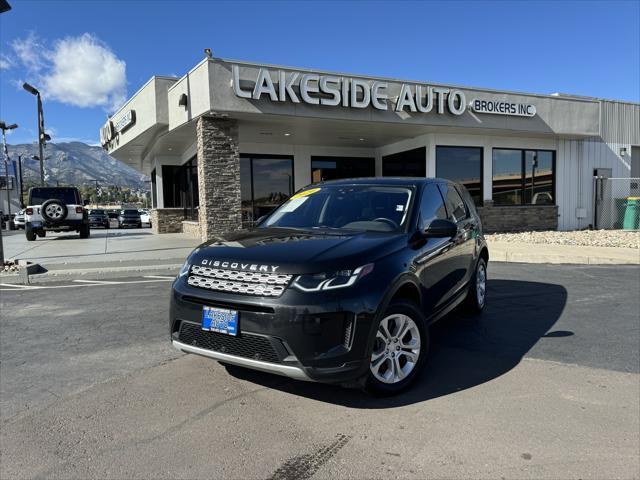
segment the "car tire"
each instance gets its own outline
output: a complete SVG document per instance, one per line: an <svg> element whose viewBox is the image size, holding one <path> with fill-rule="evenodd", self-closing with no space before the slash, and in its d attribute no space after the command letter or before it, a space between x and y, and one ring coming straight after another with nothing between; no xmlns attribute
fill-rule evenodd
<svg viewBox="0 0 640 480"><path fill-rule="evenodd" d="M89 225L83 224L85 225L82 225L79 232L80 234L80 238L83 239L89 238L90 234L90 230Z"/></svg>
<svg viewBox="0 0 640 480"><path fill-rule="evenodd" d="M485 259L481 257L477 262L474 273L470 281L466 297L464 301L464 310L471 314L477 314L482 312L486 304L487 267Z"/></svg>
<svg viewBox="0 0 640 480"><path fill-rule="evenodd" d="M363 387L366 392L378 396L388 396L397 394L407 389L415 381L425 364L429 348L430 339L425 317L421 310L413 303L405 301L398 301L390 304L385 311L375 323L375 334L372 339L369 351L370 365L364 377Z"/></svg>
<svg viewBox="0 0 640 480"><path fill-rule="evenodd" d="M67 206L59 200L55 199L49 199L42 203L42 205L40 209L42 217L46 220L52 223L59 223L63 221L67 218L68 212Z"/></svg>
<svg viewBox="0 0 640 480"><path fill-rule="evenodd" d="M32 227L28 225L28 226L25 227L25 233L27 241L35 241L36 239L36 234Z"/></svg>

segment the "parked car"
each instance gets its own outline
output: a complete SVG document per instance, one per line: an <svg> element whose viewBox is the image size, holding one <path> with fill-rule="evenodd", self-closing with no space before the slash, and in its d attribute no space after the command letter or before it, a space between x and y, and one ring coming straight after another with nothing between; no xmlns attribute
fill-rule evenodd
<svg viewBox="0 0 640 480"><path fill-rule="evenodd" d="M300 191L258 223L257 228L224 235L195 249L188 257L171 289L170 334L175 348L244 367L275 373L298 379L360 386L371 392L391 395L409 387L425 364L429 348L429 326L460 305L472 312L481 312L485 306L488 254L478 213L467 190L459 184L439 179L366 178L319 183Z"/></svg>
<svg viewBox="0 0 640 480"><path fill-rule="evenodd" d="M147 226L151 227L152 226L151 221L151 219L149 211L145 210L141 210L140 213L141 222L142 226Z"/></svg>
<svg viewBox="0 0 640 480"><path fill-rule="evenodd" d="M119 223L118 228L134 227L141 228L141 222L140 213L135 209L124 209L119 212L118 221Z"/></svg>
<svg viewBox="0 0 640 480"><path fill-rule="evenodd" d="M79 190L74 187L34 187L29 190L27 206L25 210L25 233L28 241L34 241L36 236L45 237L47 231L62 232L69 232L74 231L80 233L80 238L88 238L90 234L89 220Z"/></svg>
<svg viewBox="0 0 640 480"><path fill-rule="evenodd" d="M101 209L91 209L88 213L89 221L91 228L101 227L106 228L110 228L109 216L107 214L105 210Z"/></svg>
<svg viewBox="0 0 640 480"><path fill-rule="evenodd" d="M21 209L14 217L14 224L17 229L24 229L26 224L25 209Z"/></svg>

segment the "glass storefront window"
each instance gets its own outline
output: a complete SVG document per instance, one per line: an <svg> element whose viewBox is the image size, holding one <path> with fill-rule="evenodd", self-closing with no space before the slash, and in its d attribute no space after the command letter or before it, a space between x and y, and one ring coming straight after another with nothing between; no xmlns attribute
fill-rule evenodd
<svg viewBox="0 0 640 480"><path fill-rule="evenodd" d="M269 213L287 199L293 192L293 157L288 157L261 155L248 155L241 155L240 166L241 199L242 219L244 227L252 226L257 219Z"/></svg>
<svg viewBox="0 0 640 480"><path fill-rule="evenodd" d="M312 183L316 183L322 181L350 178L367 177L375 177L375 158L365 157L325 157L313 156L311 159Z"/></svg>
<svg viewBox="0 0 640 480"><path fill-rule="evenodd" d="M499 205L518 205L522 203L522 152L518 150L494 149L493 152L493 182L492 180L493 200L494 204Z"/></svg>
<svg viewBox="0 0 640 480"><path fill-rule="evenodd" d="M524 197L524 203L538 205L554 205L553 192L553 152L545 151L525 151L525 174Z"/></svg>
<svg viewBox="0 0 640 480"><path fill-rule="evenodd" d="M476 205L482 204L482 175L483 149L478 147L436 146L436 177L459 182L467 188Z"/></svg>
<svg viewBox="0 0 640 480"><path fill-rule="evenodd" d="M493 202L497 205L555 205L554 195L555 175L555 151L507 149L493 149Z"/></svg>
<svg viewBox="0 0 640 480"><path fill-rule="evenodd" d="M163 198L164 208L184 208L184 218L190 220L198 220L198 211L199 201L197 171L197 160L195 157L180 166L162 165Z"/></svg>
<svg viewBox="0 0 640 480"><path fill-rule="evenodd" d="M382 163L383 176L388 177L426 177L426 147L419 148L390 155L383 156Z"/></svg>

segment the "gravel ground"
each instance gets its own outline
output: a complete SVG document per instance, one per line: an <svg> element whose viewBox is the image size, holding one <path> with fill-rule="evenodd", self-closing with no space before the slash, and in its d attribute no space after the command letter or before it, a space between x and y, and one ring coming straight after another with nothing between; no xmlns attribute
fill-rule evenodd
<svg viewBox="0 0 640 480"><path fill-rule="evenodd" d="M547 231L493 234L486 235L487 241L504 242L515 242L541 244L570 245L585 246L618 247L640 249L640 231L606 230L586 230L582 231Z"/></svg>

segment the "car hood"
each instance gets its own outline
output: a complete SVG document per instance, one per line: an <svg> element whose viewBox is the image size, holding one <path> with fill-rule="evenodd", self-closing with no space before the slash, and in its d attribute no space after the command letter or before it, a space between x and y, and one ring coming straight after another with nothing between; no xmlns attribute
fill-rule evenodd
<svg viewBox="0 0 640 480"><path fill-rule="evenodd" d="M195 250L190 257L190 264L232 269L276 273L315 273L345 269L351 269L369 263L396 251L406 245L406 235L401 233L359 232L346 232L306 230L281 228L259 228L224 235L203 244Z"/></svg>

